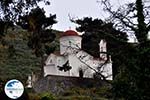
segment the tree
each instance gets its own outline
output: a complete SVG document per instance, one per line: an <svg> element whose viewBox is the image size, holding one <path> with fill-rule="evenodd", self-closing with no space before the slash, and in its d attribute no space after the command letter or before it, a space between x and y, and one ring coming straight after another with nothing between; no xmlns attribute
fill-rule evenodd
<svg viewBox="0 0 150 100"><path fill-rule="evenodd" d="M146 1L138 0L135 1L135 2L127 4L127 5L119 7L117 10L118 11L114 11L113 12L111 3L106 0L102 0L102 4L103 3L105 8L104 9L110 13L110 20L115 23L116 27L122 31L128 32L128 34L134 34L137 40L136 44L132 44L126 51L125 53L126 56L123 63L125 67L122 68L119 73L114 82L114 90L115 96L123 97L128 100L146 100L150 99L149 93L150 87L148 84L150 84L148 80L150 79L149 75L150 71L149 65L148 65L150 61L150 55L149 57L150 51L150 42L148 38L148 33L150 30L150 23L149 25L150 20L148 18L150 13L148 9L149 9L149 6L147 6Z"/></svg>
<svg viewBox="0 0 150 100"><path fill-rule="evenodd" d="M45 51L42 50L47 49L49 49L47 43L48 43L52 42L55 38L55 34L53 34L51 29L52 25L56 23L56 15L51 15L48 17L46 17L44 10L38 7L36 8L31 10L31 12L29 14L22 16L21 15L17 23L19 25L24 29L28 30L30 33L29 37L28 46L33 49L33 50L36 55L37 56L41 56L43 55Z"/></svg>
<svg viewBox="0 0 150 100"><path fill-rule="evenodd" d="M46 17L44 10L38 7L34 9L32 9L30 13L26 15L20 16L17 23L19 25L24 29L28 30L30 34L29 33L29 37L28 46L33 50L34 54L38 57L41 57L41 73L42 71L41 75L43 76L43 71L44 61L45 59L44 54L46 54L47 52L48 56L51 52L47 51L51 48L49 45L55 38L56 37L54 33L53 34L51 29L52 25L56 23L56 15L51 15L48 17Z"/></svg>
<svg viewBox="0 0 150 100"><path fill-rule="evenodd" d="M54 47L50 47L50 45L49 45L55 38L55 34L53 33L52 32L51 28L54 23L56 23L56 15L51 15L51 14L47 17L45 14L45 13L44 9L40 8L38 5L39 2L45 2L45 5L50 5L50 4L49 0L10 0L1 0L0 3L0 9L1 13L0 18L0 41L3 45L5 41L3 38L7 32L7 30L9 27L18 26L18 25L22 27L23 29L28 30L29 33L25 34L28 36L28 46L32 49L34 54L38 57L40 57L42 58L41 62L43 67L44 54L46 53L49 54L56 48ZM13 51L11 47L9 51Z"/></svg>
<svg viewBox="0 0 150 100"><path fill-rule="evenodd" d="M5 35L7 29L9 28L7 27L12 27L14 24L15 26L15 24L18 19L20 15L24 15L30 12L31 8L35 8L39 5L36 4L41 1L44 1L46 5L47 4L50 4L48 0L1 0L0 3L0 27L1 25L0 30L1 30L0 33L0 37L4 36L4 33Z"/></svg>
<svg viewBox="0 0 150 100"><path fill-rule="evenodd" d="M26 15L30 13L31 9L36 8L38 7L38 3L40 2L44 2L46 6L47 5L51 5L50 4L49 0L1 0L0 3L0 43L3 45L5 45L5 40L3 38L7 32L8 28L12 28L13 30L13 28L16 24L16 23L20 18L21 16Z"/></svg>

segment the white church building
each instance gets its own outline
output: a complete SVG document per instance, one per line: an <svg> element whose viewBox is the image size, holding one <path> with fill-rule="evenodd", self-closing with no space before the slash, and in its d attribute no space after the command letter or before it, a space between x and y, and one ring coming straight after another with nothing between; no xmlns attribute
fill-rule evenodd
<svg viewBox="0 0 150 100"><path fill-rule="evenodd" d="M81 70L82 72L82 77L91 78L93 77L96 72L100 72L103 76L105 76L107 80L112 80L112 62L110 57L108 62L107 58L107 54L105 53L103 53L107 51L106 45L106 41L105 40L101 40L99 44L99 51L96 52L100 52L99 58L94 58L93 56L82 50L81 46L81 42L82 38L78 33L72 30L67 30L67 31L62 33L62 37L61 35L59 42L60 42L60 51L58 52L51 53L47 58L45 62L44 71L44 76L51 75L63 76L78 77L81 75ZM59 70L64 66L69 66L69 69L71 70Z"/></svg>

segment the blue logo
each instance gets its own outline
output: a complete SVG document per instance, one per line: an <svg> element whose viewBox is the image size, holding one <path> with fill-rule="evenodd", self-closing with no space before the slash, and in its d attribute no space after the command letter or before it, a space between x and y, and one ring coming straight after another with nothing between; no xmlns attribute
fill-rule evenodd
<svg viewBox="0 0 150 100"><path fill-rule="evenodd" d="M8 81L5 86L5 89L4 89L7 96L12 99L16 99L22 96L22 95L24 91L24 87L23 84L18 80L15 79Z"/></svg>

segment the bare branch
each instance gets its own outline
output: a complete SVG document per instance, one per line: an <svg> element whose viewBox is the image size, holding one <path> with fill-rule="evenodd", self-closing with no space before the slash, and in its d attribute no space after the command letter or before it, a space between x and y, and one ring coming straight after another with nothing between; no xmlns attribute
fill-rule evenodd
<svg viewBox="0 0 150 100"><path fill-rule="evenodd" d="M137 29L133 26L137 25L132 22L131 21L128 17L130 16L128 16L130 13L130 11L126 12L127 13L123 15L123 13L119 11L121 11L121 6L117 11L113 11L112 8L112 7L108 0L103 0L102 3L103 3L105 7L104 10L105 10L111 14L111 18L115 19L114 20L118 19L121 23L122 21L122 24L129 28L133 31L137 31ZM126 20L128 21L125 21Z"/></svg>

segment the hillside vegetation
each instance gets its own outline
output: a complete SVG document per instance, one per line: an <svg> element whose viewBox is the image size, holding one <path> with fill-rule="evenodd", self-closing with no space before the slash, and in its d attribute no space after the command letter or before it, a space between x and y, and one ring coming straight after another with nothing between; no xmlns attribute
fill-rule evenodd
<svg viewBox="0 0 150 100"><path fill-rule="evenodd" d="M40 58L37 58L28 47L27 44L27 32L21 29L17 29L13 30L9 29L8 32L8 34L3 38L2 43L1 45L0 43L0 78L3 80L15 78L23 80L26 80L28 75L29 75L33 72L35 72L39 73L40 71Z"/></svg>
<svg viewBox="0 0 150 100"><path fill-rule="evenodd" d="M27 45L28 37L29 33L27 31L23 30L20 28L15 28L14 30L10 29L8 31L5 37L1 40L0 47L0 79L4 80L8 79L17 78L22 80L26 80L28 75L31 75L32 73L33 72L37 74L40 73L41 68L41 62L40 58L36 57L33 53L33 52ZM56 40L49 45L55 46L55 44L57 48L55 49L59 49L58 45L58 41L59 33L57 37L56 35ZM59 31L54 31L52 32L56 33Z"/></svg>

